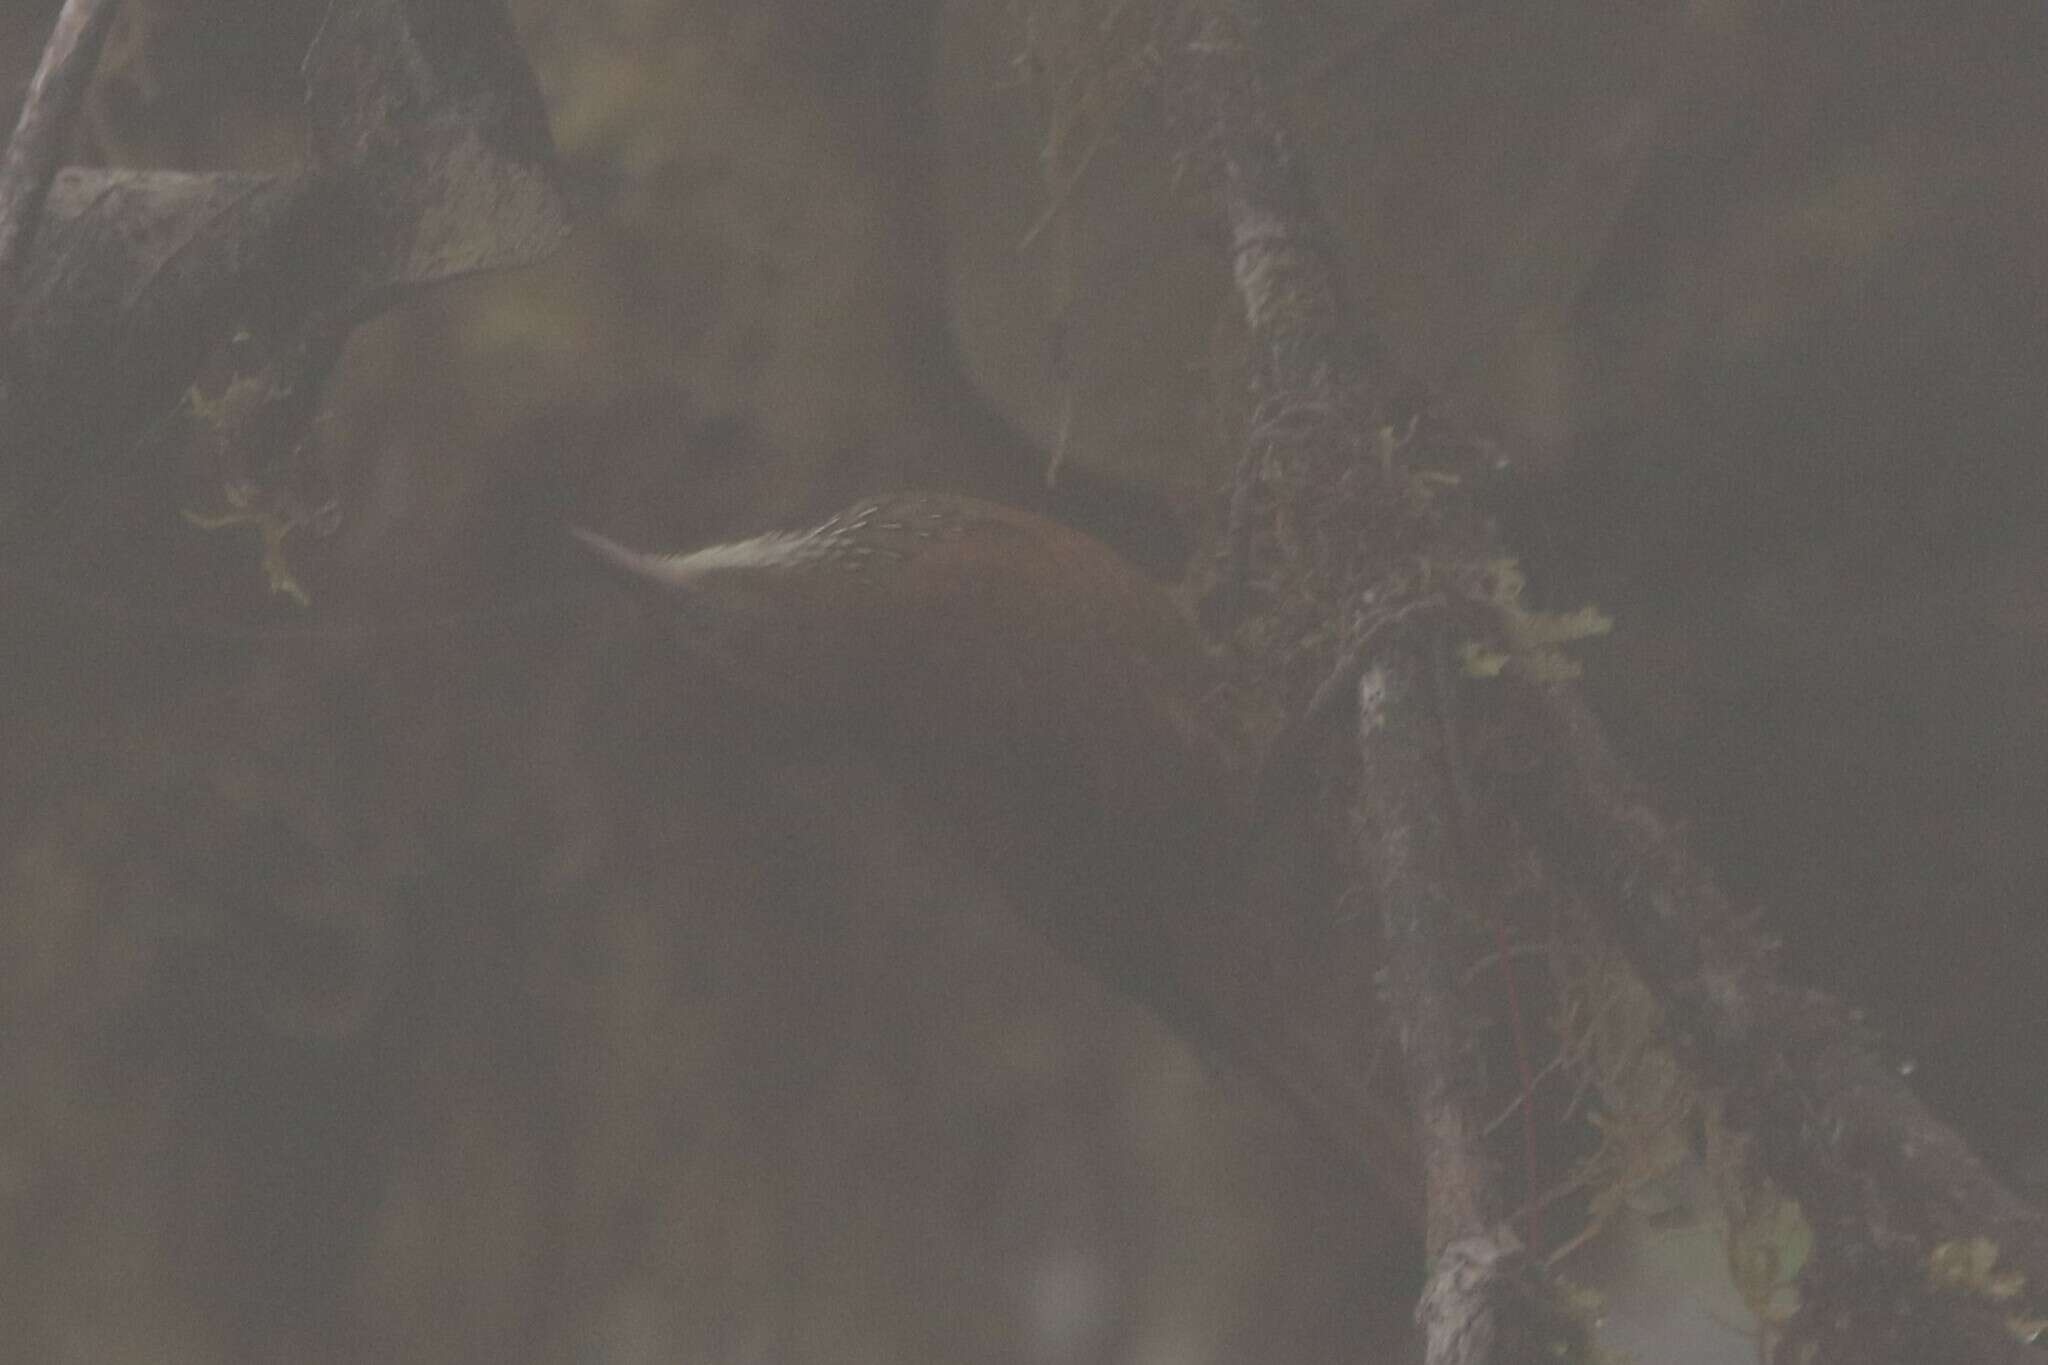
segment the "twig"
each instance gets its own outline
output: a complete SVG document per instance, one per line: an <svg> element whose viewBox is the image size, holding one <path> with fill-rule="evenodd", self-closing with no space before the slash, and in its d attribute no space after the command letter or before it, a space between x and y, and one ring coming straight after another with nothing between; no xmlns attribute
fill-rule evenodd
<svg viewBox="0 0 2048 1365"><path fill-rule="evenodd" d="M1029 251L1043 233L1065 209L1087 175L1097 155L1107 140L1106 135L1097 138L1088 145L1075 167L1061 182L1050 188L1046 205L1018 242L1016 250L1020 255Z"/></svg>
<svg viewBox="0 0 2048 1365"><path fill-rule="evenodd" d="M65 0L28 90L13 133L0 164L0 330L12 325L26 260L68 134L91 79L107 31L118 6L118 0Z"/></svg>

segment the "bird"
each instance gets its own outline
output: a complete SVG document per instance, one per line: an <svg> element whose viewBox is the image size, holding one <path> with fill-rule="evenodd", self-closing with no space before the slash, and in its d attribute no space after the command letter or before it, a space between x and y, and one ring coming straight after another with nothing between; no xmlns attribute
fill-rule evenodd
<svg viewBox="0 0 2048 1365"><path fill-rule="evenodd" d="M676 553L637 550L583 527L571 532L601 566L656 602L658 616L724 685L764 710L775 729L867 747L895 777L910 807L930 820L1063 955L1157 1017L1205 1060L1246 1075L1337 1155L1364 1170L1399 1217L1420 1228L1412 1135L1358 1071L1347 1047L1298 1031L1291 991L1242 912L1264 897L1251 877L1260 794L1272 788L1225 704L1224 671L1173 594L1087 534L1023 510L958 494L912 491L865 498L806 530L777 531Z"/></svg>
<svg viewBox="0 0 2048 1365"><path fill-rule="evenodd" d="M915 491L865 498L818 524L674 553L639 551L580 526L571 533L607 569L658 600L671 627L721 680L767 708L872 749L910 797L1059 949L1205 1050L1220 1046L1213 1013L1184 987L1175 925L1228 885L1247 783L1236 746L1214 719L1219 670L1175 596L1091 536L1027 511L962 495Z"/></svg>

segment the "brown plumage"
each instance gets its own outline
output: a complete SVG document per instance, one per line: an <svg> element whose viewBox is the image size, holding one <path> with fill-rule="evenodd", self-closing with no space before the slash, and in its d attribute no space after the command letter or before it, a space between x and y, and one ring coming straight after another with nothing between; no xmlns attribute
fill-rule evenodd
<svg viewBox="0 0 2048 1365"><path fill-rule="evenodd" d="M777 533L678 555L641 554L582 530L576 533L603 562L668 602L686 641L737 687L876 749L909 791L1059 947L1205 1045L1216 1043L1203 1011L1181 990L1169 920L1230 884L1241 808L1239 767L1230 748L1202 722L1202 702L1217 674L1175 599L1093 538L1026 512L960 496L908 492L864 500L808 532Z"/></svg>
<svg viewBox="0 0 2048 1365"><path fill-rule="evenodd" d="M1200 1051L1238 1064L1378 1183L1392 1211L1419 1220L1419 1180L1407 1127L1364 1082L1357 1051L1364 1024L1327 1033L1280 972L1293 902L1255 907L1247 898L1250 773L1236 742L1204 723L1218 672L1174 598L1093 538L1020 510L953 495L907 493L863 500L819 526L668 556L636 552L583 530L576 533L604 564L658 599L681 639L781 729L825 733L874 750L898 776L908 796L1005 890L1012 903L1071 958L1154 1011Z"/></svg>

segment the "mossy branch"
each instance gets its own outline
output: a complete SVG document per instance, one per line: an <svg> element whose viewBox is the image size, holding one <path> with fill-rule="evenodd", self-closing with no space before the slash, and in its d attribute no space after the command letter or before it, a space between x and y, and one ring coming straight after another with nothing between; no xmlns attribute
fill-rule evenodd
<svg viewBox="0 0 2048 1365"><path fill-rule="evenodd" d="M1268 704L1288 715L1336 669L1363 678L1402 678L1426 621L1482 619L1463 652L1469 674L1498 673L1510 683L1506 749L1544 755L1512 774L1512 817L1491 835L1522 842L1585 901L1662 1005L1678 1056L1700 1085L1724 1092L1726 1121L1750 1138L1763 1171L1799 1205L1816 1239L1782 1343L1815 1359L1912 1362L2032 1359L2023 1340L2048 1306L2048 1223L2009 1191L1876 1059L1851 1014L1825 995L1786 983L1755 928L1734 915L1714 879L1615 759L1556 647L1607 627L1597 612L1544 617L1473 586L1513 559L1463 478L1484 459L1477 443L1413 398L1366 336L1368 323L1345 299L1291 142L1268 95L1252 40L1256 3L1190 5L1165 53L1166 93L1189 159L1212 177L1247 331L1252 414L1232 496L1231 528L1211 604ZM1449 721L1424 689L1399 686L1373 700L1355 780L1364 769L1369 887L1390 927L1396 1029L1419 1045L1442 1010L1427 963L1469 877L1431 839L1422 858L1415 837L1454 824L1453 787L1399 756ZM1494 1217L1484 1191L1482 1170L1429 1153L1432 1246ZM1446 1140L1428 1105L1447 1085L1441 1048L1410 1048L1410 1089L1421 1098L1424 1146ZM1403 629L1368 635L1425 580L1449 601ZM1979 1276L1942 1275L1960 1247L1991 1249L1964 1260L1991 1268ZM1436 1340L1431 1359L1474 1359Z"/></svg>

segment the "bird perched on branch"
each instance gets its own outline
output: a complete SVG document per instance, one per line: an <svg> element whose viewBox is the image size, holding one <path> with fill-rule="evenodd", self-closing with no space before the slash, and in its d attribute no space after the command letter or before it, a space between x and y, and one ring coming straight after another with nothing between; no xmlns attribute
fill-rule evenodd
<svg viewBox="0 0 2048 1365"><path fill-rule="evenodd" d="M678 554L637 552L586 530L574 533L602 564L651 596L684 645L782 729L829 733L868 748L894 772L906 794L1064 954L1157 1014L1200 1052L1238 1066L1378 1184L1391 1211L1420 1227L1418 1170L1408 1125L1373 1088L1359 1061L1355 1006L1334 1035L1323 1034L1282 966L1290 905L1248 895L1253 845L1253 770L1234 731L1214 724L1219 672L1175 598L1092 537L1023 511L951 494L906 493L866 499L809 530L773 533Z"/></svg>

